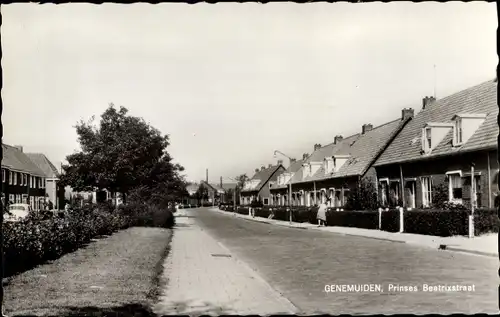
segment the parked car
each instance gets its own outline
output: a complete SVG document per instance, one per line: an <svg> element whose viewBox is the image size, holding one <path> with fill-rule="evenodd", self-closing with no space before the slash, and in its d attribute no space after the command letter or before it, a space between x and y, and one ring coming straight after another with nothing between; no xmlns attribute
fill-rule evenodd
<svg viewBox="0 0 500 317"><path fill-rule="evenodd" d="M12 222L19 221L28 217L32 211L31 206L28 204L24 204L16 203L18 204L14 204L10 205L7 213L4 217L4 221L8 222Z"/></svg>

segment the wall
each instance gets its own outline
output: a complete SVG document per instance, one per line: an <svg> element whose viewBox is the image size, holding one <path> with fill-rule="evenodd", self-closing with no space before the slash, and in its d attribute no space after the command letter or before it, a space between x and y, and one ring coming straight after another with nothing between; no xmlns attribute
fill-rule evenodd
<svg viewBox="0 0 500 317"><path fill-rule="evenodd" d="M422 186L419 178L423 176L430 176L432 181L432 190L441 184L448 186L448 181L445 173L449 171L460 170L464 173L470 173L470 164L475 163L475 173L481 172L480 181L481 193L480 206L488 208L493 205L493 192L498 191L495 181L495 176L498 170L497 150L493 151L481 151L465 154L449 156L437 159L433 159L417 162L402 164L403 178L416 178L416 208L422 208ZM400 179L400 169L398 163L386 166L376 168L378 181L382 178ZM470 205L470 185L463 185L463 200L465 205ZM488 157L490 168L490 175L488 178Z"/></svg>

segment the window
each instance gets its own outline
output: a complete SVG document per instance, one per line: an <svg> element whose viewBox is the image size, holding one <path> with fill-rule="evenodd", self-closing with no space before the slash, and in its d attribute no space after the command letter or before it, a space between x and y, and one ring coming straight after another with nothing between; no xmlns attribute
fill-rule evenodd
<svg viewBox="0 0 500 317"><path fill-rule="evenodd" d="M9 171L9 184L12 185L13 183L13 172L11 171Z"/></svg>
<svg viewBox="0 0 500 317"><path fill-rule="evenodd" d="M423 177L421 178L422 184L422 206L427 208L431 206L432 202L432 189L431 178L429 177Z"/></svg>
<svg viewBox="0 0 500 317"><path fill-rule="evenodd" d="M2 169L2 182L5 182L6 181L6 177L5 173L6 173L5 169Z"/></svg>
<svg viewBox="0 0 500 317"><path fill-rule="evenodd" d="M14 203L15 201L15 196L13 194L9 194L9 203Z"/></svg>
<svg viewBox="0 0 500 317"><path fill-rule="evenodd" d="M454 202L461 203L462 201L462 182L463 184L462 178L460 174L450 174L449 177L449 200Z"/></svg>
<svg viewBox="0 0 500 317"><path fill-rule="evenodd" d="M27 174L23 174L24 182L24 184L22 185L27 186L28 184L28 175Z"/></svg>
<svg viewBox="0 0 500 317"><path fill-rule="evenodd" d="M16 172L14 172L13 183L13 185L17 185L17 179L18 173Z"/></svg>
<svg viewBox="0 0 500 317"><path fill-rule="evenodd" d="M430 150L432 147L431 132L431 128L426 128L425 130L426 146L426 150Z"/></svg>
<svg viewBox="0 0 500 317"><path fill-rule="evenodd" d="M386 181L381 181L380 184L381 203L382 206L387 206L388 200L387 194L388 192L388 182Z"/></svg>
<svg viewBox="0 0 500 317"><path fill-rule="evenodd" d="M460 118L457 118L455 125L455 132L454 137L455 145L457 145L461 144L463 140L463 136L462 121Z"/></svg>
<svg viewBox="0 0 500 317"><path fill-rule="evenodd" d="M269 205L269 198L264 198L263 201L264 206L265 205Z"/></svg>

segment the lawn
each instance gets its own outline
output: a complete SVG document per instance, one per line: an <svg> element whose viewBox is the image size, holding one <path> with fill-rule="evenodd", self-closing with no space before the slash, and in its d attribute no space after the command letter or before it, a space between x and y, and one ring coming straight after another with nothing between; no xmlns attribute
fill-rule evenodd
<svg viewBox="0 0 500 317"><path fill-rule="evenodd" d="M103 316L112 313L140 316L152 315L149 309L158 296L159 276L162 271L162 263L168 252L172 229L133 227L95 241L85 247L49 263L44 264L4 281L5 293L4 301L5 313L9 315L82 315Z"/></svg>

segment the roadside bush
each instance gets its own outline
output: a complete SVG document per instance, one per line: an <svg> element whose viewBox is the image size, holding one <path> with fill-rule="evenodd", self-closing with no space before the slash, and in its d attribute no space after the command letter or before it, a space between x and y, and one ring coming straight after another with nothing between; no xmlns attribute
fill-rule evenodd
<svg viewBox="0 0 500 317"><path fill-rule="evenodd" d="M399 211L397 210L391 210L387 211L383 211L381 217L381 230L391 232L399 232L400 223L399 222Z"/></svg>
<svg viewBox="0 0 500 317"><path fill-rule="evenodd" d="M374 211L339 211L329 210L327 213L327 226L333 226L352 227L368 229L378 229L378 212Z"/></svg>
<svg viewBox="0 0 500 317"><path fill-rule="evenodd" d="M456 235L466 235L468 230L468 213L464 211L434 210L413 210L409 211L405 211L403 216L404 222L404 232L445 237Z"/></svg>
<svg viewBox="0 0 500 317"><path fill-rule="evenodd" d="M271 212L269 207L263 207L261 208L255 208L255 214L254 212L255 217L269 218L270 212Z"/></svg>
<svg viewBox="0 0 500 317"><path fill-rule="evenodd" d="M239 214L248 215L249 213L249 207L238 207L236 212Z"/></svg>
<svg viewBox="0 0 500 317"><path fill-rule="evenodd" d="M499 232L500 222L497 213L497 209L479 209L474 211L474 226L475 235L480 235L486 233L495 232Z"/></svg>
<svg viewBox="0 0 500 317"><path fill-rule="evenodd" d="M131 203L124 205L120 205L119 212L128 218L129 225L132 226L155 227L168 228L172 228L175 224L175 218L173 214L174 210L174 207L161 207L156 205L152 205L144 203Z"/></svg>

